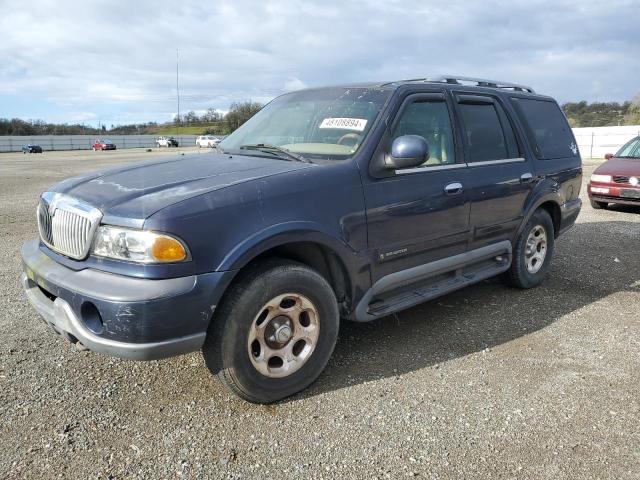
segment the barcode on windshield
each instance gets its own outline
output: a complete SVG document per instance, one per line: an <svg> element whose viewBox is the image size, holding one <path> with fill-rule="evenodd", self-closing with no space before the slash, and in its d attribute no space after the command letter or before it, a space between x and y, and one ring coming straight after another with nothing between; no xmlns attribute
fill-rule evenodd
<svg viewBox="0 0 640 480"><path fill-rule="evenodd" d="M358 131L362 131L366 128L367 121L366 119L350 118L325 118L321 123L319 127L320 128L342 129Z"/></svg>

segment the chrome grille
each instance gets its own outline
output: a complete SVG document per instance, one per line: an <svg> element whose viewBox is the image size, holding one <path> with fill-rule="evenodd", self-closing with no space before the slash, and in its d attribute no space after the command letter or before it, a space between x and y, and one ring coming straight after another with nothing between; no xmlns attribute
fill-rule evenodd
<svg viewBox="0 0 640 480"><path fill-rule="evenodd" d="M46 192L41 198L37 211L38 227L41 239L48 247L57 252L75 259L81 259L87 256L95 230L99 224L102 214L98 209L70 197L56 193Z"/></svg>

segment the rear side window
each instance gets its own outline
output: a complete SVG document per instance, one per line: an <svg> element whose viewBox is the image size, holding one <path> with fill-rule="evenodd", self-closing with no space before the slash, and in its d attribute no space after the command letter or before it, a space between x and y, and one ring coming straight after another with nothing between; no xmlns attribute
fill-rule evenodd
<svg viewBox="0 0 640 480"><path fill-rule="evenodd" d="M513 103L526 128L528 136L538 158L545 159L565 158L577 155L577 147L571 130L559 106L554 101L549 101L532 99L512 98Z"/></svg>
<svg viewBox="0 0 640 480"><path fill-rule="evenodd" d="M460 96L458 101L460 114L462 118L468 154L468 163L498 160L513 158L519 154L513 130L501 107L488 97L470 96Z"/></svg>

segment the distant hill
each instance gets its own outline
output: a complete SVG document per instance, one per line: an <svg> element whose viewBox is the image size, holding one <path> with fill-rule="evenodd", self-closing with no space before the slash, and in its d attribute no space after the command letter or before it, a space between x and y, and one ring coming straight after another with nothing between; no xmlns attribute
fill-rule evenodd
<svg viewBox="0 0 640 480"><path fill-rule="evenodd" d="M574 103L565 103L562 107L572 127L595 127L625 125L636 125L640 124L640 94L631 101L628 101L621 104L614 102L603 103L599 102L589 104L585 101Z"/></svg>
<svg viewBox="0 0 640 480"><path fill-rule="evenodd" d="M16 118L10 119L0 118L0 135L30 136L43 135L132 135L139 134L162 135L189 134L197 135L204 134L225 135L232 132L249 119L262 108L261 104L250 101L232 104L228 112L223 113L213 108L207 109L205 113L199 116L194 111L190 111L171 122L160 124L153 122L125 125L112 125L109 129L105 124L99 128L78 124L58 124L48 123L42 120L25 120Z"/></svg>

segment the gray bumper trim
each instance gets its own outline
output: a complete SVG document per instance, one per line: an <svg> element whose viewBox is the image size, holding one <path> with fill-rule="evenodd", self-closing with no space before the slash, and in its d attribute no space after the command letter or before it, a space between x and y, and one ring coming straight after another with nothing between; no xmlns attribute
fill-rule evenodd
<svg viewBox="0 0 640 480"><path fill-rule="evenodd" d="M122 358L138 360L153 360L195 351L201 348L204 342L206 334L202 333L160 342L148 343L129 343L100 338L87 329L74 313L70 306L64 299L57 298L52 302L23 272L22 283L29 301L53 330L69 339L69 335L92 351Z"/></svg>

